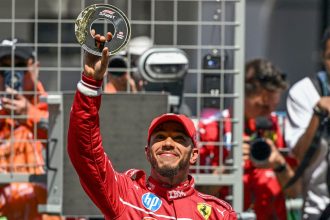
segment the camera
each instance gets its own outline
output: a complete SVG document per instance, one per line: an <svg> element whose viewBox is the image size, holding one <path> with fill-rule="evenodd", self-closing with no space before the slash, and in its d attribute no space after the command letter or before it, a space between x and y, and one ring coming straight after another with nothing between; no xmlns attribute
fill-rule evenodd
<svg viewBox="0 0 330 220"><path fill-rule="evenodd" d="M207 54L206 56L205 54L203 61L203 65L204 69L221 69L221 57L218 55Z"/></svg>
<svg viewBox="0 0 330 220"><path fill-rule="evenodd" d="M176 48L151 48L144 52L141 56L138 61L138 69L142 77L146 81L144 87L145 91L162 92L167 92L171 95L169 97L170 111L178 114L181 104L182 104L184 84L184 78L188 70L188 66L189 62L186 54L183 50Z"/></svg>
<svg viewBox="0 0 330 220"><path fill-rule="evenodd" d="M138 67L139 71L144 79L150 82L154 82L158 83L163 82L174 82L183 79L188 69L188 59L185 52L177 48L151 48L143 53L139 60Z"/></svg>
<svg viewBox="0 0 330 220"><path fill-rule="evenodd" d="M23 89L23 82L24 72L22 71L14 71L16 72L8 71L8 70L3 72L4 82L5 80L5 85L11 88L12 88L17 91L22 91Z"/></svg>
<svg viewBox="0 0 330 220"><path fill-rule="evenodd" d="M271 153L271 146L266 142L264 138L258 137L251 141L250 146L250 157L253 162L259 164L265 164Z"/></svg>
<svg viewBox="0 0 330 220"><path fill-rule="evenodd" d="M209 94L215 97L207 97L203 98L203 108L219 108L220 102L219 93L223 92L227 93L231 87L231 80L229 75L225 74L221 77L220 71L226 69L227 61L227 55L222 53L222 57L218 52L214 53L209 53L204 55L203 60L203 68L206 72L202 74L202 89L203 93ZM211 70L211 73L206 71ZM223 88L220 87L223 85Z"/></svg>

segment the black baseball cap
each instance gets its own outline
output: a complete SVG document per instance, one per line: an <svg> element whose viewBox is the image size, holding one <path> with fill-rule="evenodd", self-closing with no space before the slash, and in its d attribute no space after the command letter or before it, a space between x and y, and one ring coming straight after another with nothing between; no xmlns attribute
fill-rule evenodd
<svg viewBox="0 0 330 220"><path fill-rule="evenodd" d="M23 40L18 38L11 38L13 39L8 38L0 41L0 59L6 56L10 56L12 55L12 51L14 51L15 55L15 57L20 58L24 60L26 60L30 58L35 58L35 52L33 48L29 46L20 46L16 44L22 44L27 42Z"/></svg>

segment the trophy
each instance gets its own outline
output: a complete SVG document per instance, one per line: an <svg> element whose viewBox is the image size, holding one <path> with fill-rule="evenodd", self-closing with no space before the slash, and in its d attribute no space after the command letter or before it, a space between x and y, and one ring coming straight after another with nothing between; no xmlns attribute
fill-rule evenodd
<svg viewBox="0 0 330 220"><path fill-rule="evenodd" d="M126 46L129 40L131 32L131 28L128 20L126 16L122 11L115 7L111 5L105 4L94 4L85 8L78 16L75 22L75 32L76 38L78 42L82 47L82 48L90 53L98 56L102 56L102 51L104 47L109 47L109 56L118 53L122 48ZM109 23L113 27L112 34L112 39L101 44L101 43L95 40L91 33L92 25L97 24L97 22L104 20ZM103 26L107 27L106 25Z"/></svg>

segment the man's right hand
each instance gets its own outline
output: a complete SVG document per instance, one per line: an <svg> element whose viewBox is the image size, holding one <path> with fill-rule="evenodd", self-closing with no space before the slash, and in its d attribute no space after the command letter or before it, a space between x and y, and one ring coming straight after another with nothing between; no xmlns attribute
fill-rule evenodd
<svg viewBox="0 0 330 220"><path fill-rule="evenodd" d="M105 75L106 74L109 60L109 56L108 55L109 49L105 46L102 51L102 55L101 57L91 54L86 51L85 50L84 57L84 74L87 76L96 80L102 80ZM95 30L92 30L91 33L94 37L95 41L101 42L101 43L112 40L112 33L108 32L106 37L99 34L95 34Z"/></svg>

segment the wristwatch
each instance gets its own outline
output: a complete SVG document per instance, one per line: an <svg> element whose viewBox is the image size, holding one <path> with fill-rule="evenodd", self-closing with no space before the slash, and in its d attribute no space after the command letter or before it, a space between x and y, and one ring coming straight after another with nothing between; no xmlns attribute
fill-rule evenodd
<svg viewBox="0 0 330 220"><path fill-rule="evenodd" d="M327 111L323 110L316 105L313 107L313 111L315 115L322 117L326 117L328 115Z"/></svg>
<svg viewBox="0 0 330 220"><path fill-rule="evenodd" d="M273 172L279 173L283 172L286 168L287 164L286 166L286 163L284 163L280 165L275 167L273 170L275 171Z"/></svg>

